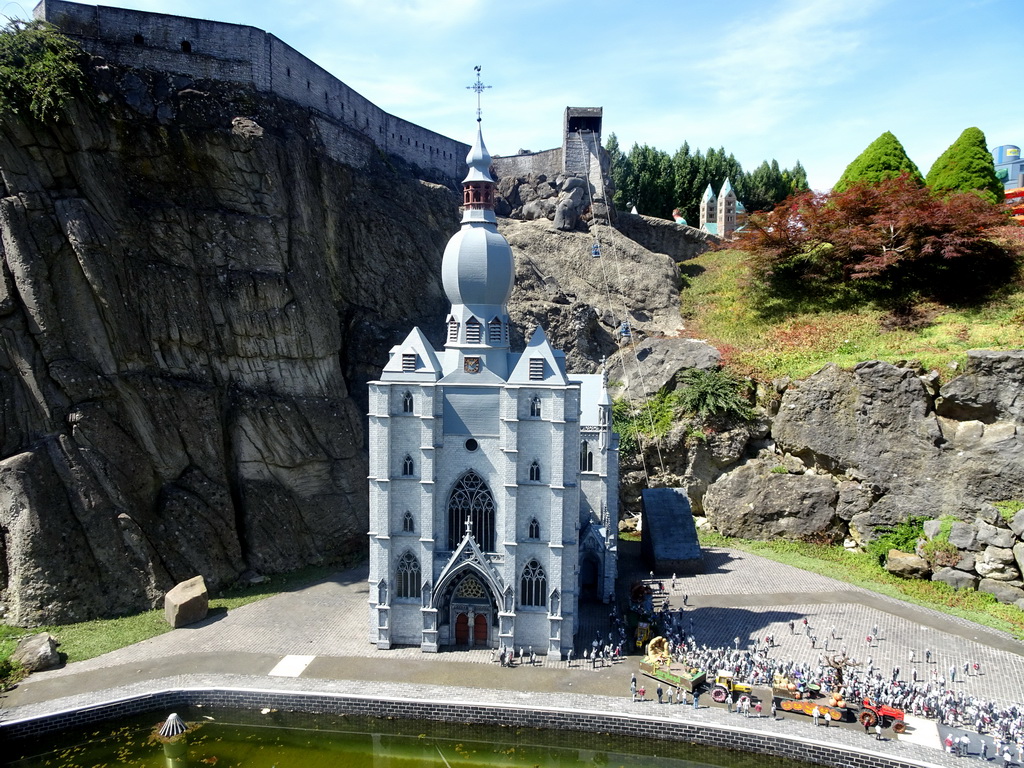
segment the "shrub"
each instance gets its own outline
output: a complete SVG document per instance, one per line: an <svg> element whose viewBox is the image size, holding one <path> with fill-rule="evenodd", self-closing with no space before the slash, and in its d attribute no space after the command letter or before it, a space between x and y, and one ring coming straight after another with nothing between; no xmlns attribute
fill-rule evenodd
<svg viewBox="0 0 1024 768"><path fill-rule="evenodd" d="M713 370L690 369L679 375L678 380L682 387L677 393L679 406L683 412L706 420L717 418L722 419L733 418L745 421L753 417L752 410L749 403L743 394L744 383L724 370Z"/></svg>
<svg viewBox="0 0 1024 768"><path fill-rule="evenodd" d="M10 20L0 32L0 114L26 111L38 121L58 121L67 101L83 93L85 84L81 63L82 53L76 44L50 24L39 20L29 22Z"/></svg>
<svg viewBox="0 0 1024 768"><path fill-rule="evenodd" d="M875 184L857 183L842 193L820 194L809 192L791 198L769 213L752 215L739 241L751 254L752 277L767 295L823 297L832 302L877 302L891 309L934 299L960 305L979 301L1010 282L1018 273L1018 253L1005 239L996 241L990 234L1008 221L1006 209L969 192L954 192L940 199L905 176Z"/></svg>
<svg viewBox="0 0 1024 768"><path fill-rule="evenodd" d="M892 549L909 553L915 552L917 541L923 537L923 524L927 517L913 517L890 528L878 528L875 532L879 535L868 544L866 548L868 552L876 558L879 564L884 564L888 552Z"/></svg>
<svg viewBox="0 0 1024 768"><path fill-rule="evenodd" d="M780 474L788 474L789 470L785 466L781 465L776 465L771 468L771 473Z"/></svg>
<svg viewBox="0 0 1024 768"><path fill-rule="evenodd" d="M956 546L952 544L947 540L941 540L938 537L924 543L922 547L922 555L934 566L955 566L960 559L960 553Z"/></svg>
<svg viewBox="0 0 1024 768"><path fill-rule="evenodd" d="M4 658L0 660L0 692L9 690L26 677L27 673L24 667L8 658Z"/></svg>

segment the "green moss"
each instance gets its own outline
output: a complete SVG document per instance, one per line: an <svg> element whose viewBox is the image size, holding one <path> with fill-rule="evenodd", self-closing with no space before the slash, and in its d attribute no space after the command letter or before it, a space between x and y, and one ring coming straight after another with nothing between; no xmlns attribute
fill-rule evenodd
<svg viewBox="0 0 1024 768"><path fill-rule="evenodd" d="M1001 516L1004 520L1009 521L1019 512L1024 509L1024 501L1016 500L995 501L993 504L998 510Z"/></svg>

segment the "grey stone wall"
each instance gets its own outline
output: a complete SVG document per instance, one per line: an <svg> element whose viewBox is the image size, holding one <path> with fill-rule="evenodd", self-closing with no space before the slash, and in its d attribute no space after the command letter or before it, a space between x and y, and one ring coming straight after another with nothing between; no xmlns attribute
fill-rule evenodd
<svg viewBox="0 0 1024 768"><path fill-rule="evenodd" d="M526 176L530 174L547 176L552 180L562 172L562 148L556 148L539 152L515 155L506 157L494 157L492 165L499 179L505 178Z"/></svg>
<svg viewBox="0 0 1024 768"><path fill-rule="evenodd" d="M86 51L125 66L184 74L197 78L251 85L260 91L274 93L301 106L320 113L360 133L380 149L416 165L454 179L462 178L469 146L385 112L318 65L270 33L248 26L54 0L42 0L34 11L35 17L47 20L78 41ZM365 161L365 150L361 152L327 125L324 140L329 152L339 161L360 164Z"/></svg>

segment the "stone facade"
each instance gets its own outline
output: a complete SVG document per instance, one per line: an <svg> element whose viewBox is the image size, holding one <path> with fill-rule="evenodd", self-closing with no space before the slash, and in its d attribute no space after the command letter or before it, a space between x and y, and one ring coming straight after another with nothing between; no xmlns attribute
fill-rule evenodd
<svg viewBox="0 0 1024 768"><path fill-rule="evenodd" d="M322 133L327 151L337 160L351 163L357 159L331 124L336 122L364 136L381 150L422 168L456 180L465 170L463 159L469 146L389 114L275 36L253 27L154 13L74 3L63 0L41 0L33 14L57 26L90 53L125 66L183 74L194 78L249 85L261 92L271 92L326 117Z"/></svg>

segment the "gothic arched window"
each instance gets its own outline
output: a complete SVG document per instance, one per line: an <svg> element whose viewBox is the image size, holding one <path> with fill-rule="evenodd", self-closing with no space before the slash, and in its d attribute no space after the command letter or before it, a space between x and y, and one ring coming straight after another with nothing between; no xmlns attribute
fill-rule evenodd
<svg viewBox="0 0 1024 768"><path fill-rule="evenodd" d="M459 326L458 321L453 318L448 321L448 342L458 342Z"/></svg>
<svg viewBox="0 0 1024 768"><path fill-rule="evenodd" d="M538 520L535 518L530 521L528 534L528 538L532 540L538 540L540 537L540 526Z"/></svg>
<svg viewBox="0 0 1024 768"><path fill-rule="evenodd" d="M472 535L483 551L494 551L495 543L495 506L492 494L485 482L475 471L470 470L458 480L451 492L448 502L448 548L453 551L465 532L467 517L470 522Z"/></svg>
<svg viewBox="0 0 1024 768"><path fill-rule="evenodd" d="M413 460L411 456L407 454L403 460L402 475L405 477L412 477L414 473L414 464Z"/></svg>
<svg viewBox="0 0 1024 768"><path fill-rule="evenodd" d="M531 463L529 470L529 480L533 482L541 482L541 469L539 464L536 460Z"/></svg>
<svg viewBox="0 0 1024 768"><path fill-rule="evenodd" d="M412 515L411 511L406 511L403 518L403 532L410 533L414 532L415 528L413 515Z"/></svg>
<svg viewBox="0 0 1024 768"><path fill-rule="evenodd" d="M545 572L535 558L529 562L525 567L522 574L520 588L520 604L524 607L544 607L547 603L547 585Z"/></svg>
<svg viewBox="0 0 1024 768"><path fill-rule="evenodd" d="M421 587L421 571L419 561L411 552L407 551L403 554L398 563L396 571L396 594L397 598L419 599Z"/></svg>
<svg viewBox="0 0 1024 768"><path fill-rule="evenodd" d="M403 395L403 401L402 405L403 409L403 413L412 414L414 411L414 402L412 392L406 391Z"/></svg>
<svg viewBox="0 0 1024 768"><path fill-rule="evenodd" d="M534 396L531 401L530 408L530 416L533 418L540 418L542 414L542 402L539 396Z"/></svg>
<svg viewBox="0 0 1024 768"><path fill-rule="evenodd" d="M590 449L587 441L582 441L581 445L580 464L580 472L593 472L593 451Z"/></svg>
<svg viewBox="0 0 1024 768"><path fill-rule="evenodd" d="M471 344L477 344L481 342L482 334L482 328L480 323L475 317L471 317L466 323L466 343Z"/></svg>

